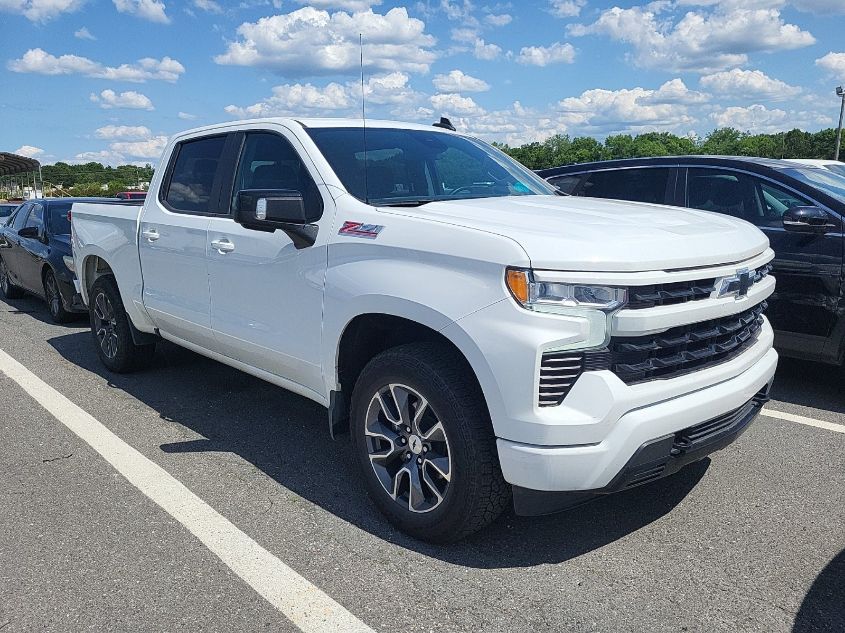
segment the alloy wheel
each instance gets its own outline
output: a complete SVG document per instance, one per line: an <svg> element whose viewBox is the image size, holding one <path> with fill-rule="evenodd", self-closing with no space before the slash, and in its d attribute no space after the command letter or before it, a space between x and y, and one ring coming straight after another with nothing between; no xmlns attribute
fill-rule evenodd
<svg viewBox="0 0 845 633"><path fill-rule="evenodd" d="M425 398L416 390L400 384L389 384L378 390L371 400L366 415L365 434L370 463L385 492L397 503L410 512L425 513L437 508L444 501L452 476L452 467L449 443L443 424Z"/></svg>
<svg viewBox="0 0 845 633"><path fill-rule="evenodd" d="M103 292L99 292L95 298L93 314L94 316L94 330L102 351L107 358L114 359L118 352L119 340L116 329L117 325L113 307L108 297Z"/></svg>

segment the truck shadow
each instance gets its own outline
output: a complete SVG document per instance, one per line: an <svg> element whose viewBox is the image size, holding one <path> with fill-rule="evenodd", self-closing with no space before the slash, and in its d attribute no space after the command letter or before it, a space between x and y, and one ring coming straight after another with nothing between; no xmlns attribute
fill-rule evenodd
<svg viewBox="0 0 845 633"><path fill-rule="evenodd" d="M159 413L161 417L195 431L205 439L161 445L161 451L172 454L213 451L232 452L245 459L287 489L367 532L397 545L455 564L479 568L508 568L562 562L607 545L659 519L681 502L703 477L709 466L708 458L660 482L599 499L555 516L524 518L507 511L493 526L459 543L447 546L432 546L410 538L395 530L369 501L359 480L348 440L332 441L328 435L326 410L312 402L226 366L165 342L161 344L152 369L131 375L110 374L101 365L87 331L52 338L48 342L67 360L106 379L111 387L120 388Z"/></svg>
<svg viewBox="0 0 845 633"><path fill-rule="evenodd" d="M796 616L793 627L793 633L809 633L819 631L845 631L845 550L843 550L829 562L829 563L818 575L804 599Z"/></svg>
<svg viewBox="0 0 845 633"><path fill-rule="evenodd" d="M842 395L842 385L845 378L845 368L825 364L780 357L771 395L774 400L845 414L845 399Z"/></svg>

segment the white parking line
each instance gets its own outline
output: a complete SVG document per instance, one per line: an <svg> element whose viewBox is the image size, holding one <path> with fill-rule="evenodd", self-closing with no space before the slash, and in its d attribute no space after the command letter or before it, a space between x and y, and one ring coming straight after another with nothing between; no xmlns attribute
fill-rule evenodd
<svg viewBox="0 0 845 633"><path fill-rule="evenodd" d="M803 424L809 426L841 433L845 433L845 425L833 423L821 420L818 420L804 416L779 411L764 407L760 415Z"/></svg>
<svg viewBox="0 0 845 633"><path fill-rule="evenodd" d="M165 470L125 442L93 417L43 381L4 351L0 349L0 370L20 386L45 409L95 450L132 484L184 526L235 573L301 630L311 633L344 632L374 632L370 628L322 591L269 552L206 503Z"/></svg>

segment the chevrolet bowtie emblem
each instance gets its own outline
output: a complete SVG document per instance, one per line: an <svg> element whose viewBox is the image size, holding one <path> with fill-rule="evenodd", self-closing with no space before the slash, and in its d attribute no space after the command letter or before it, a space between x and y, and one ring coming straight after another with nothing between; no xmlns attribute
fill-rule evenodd
<svg viewBox="0 0 845 633"><path fill-rule="evenodd" d="M752 277L752 273L747 269L742 269L737 271L736 275L729 277L723 279L717 296L721 297L733 295L738 299L747 296L749 290L753 282Z"/></svg>

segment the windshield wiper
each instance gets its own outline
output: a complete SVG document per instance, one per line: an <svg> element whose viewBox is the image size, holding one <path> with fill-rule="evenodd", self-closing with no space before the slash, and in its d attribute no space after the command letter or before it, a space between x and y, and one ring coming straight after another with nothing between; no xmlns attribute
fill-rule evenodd
<svg viewBox="0 0 845 633"><path fill-rule="evenodd" d="M377 202L375 206L396 207L417 207L435 201L432 199L408 199L406 200L398 200L386 202Z"/></svg>

